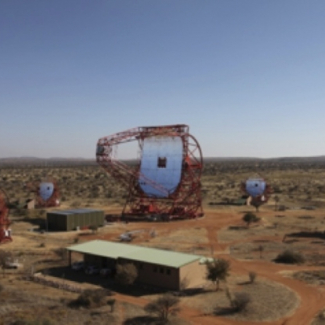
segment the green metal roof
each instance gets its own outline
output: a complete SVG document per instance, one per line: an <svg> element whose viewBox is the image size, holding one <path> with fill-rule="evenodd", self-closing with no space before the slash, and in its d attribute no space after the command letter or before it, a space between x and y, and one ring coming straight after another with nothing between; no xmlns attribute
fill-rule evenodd
<svg viewBox="0 0 325 325"><path fill-rule="evenodd" d="M139 246L128 244L118 243L100 240L95 240L71 246L67 248L68 250L81 253L117 259L118 258L124 258L136 261L162 265L177 268L200 259L202 258L202 256L182 253Z"/></svg>
<svg viewBox="0 0 325 325"><path fill-rule="evenodd" d="M60 210L53 210L48 212L48 213L64 215L71 214L89 213L96 212L104 212L103 210L99 210L93 209L81 208L83 209L78 209Z"/></svg>

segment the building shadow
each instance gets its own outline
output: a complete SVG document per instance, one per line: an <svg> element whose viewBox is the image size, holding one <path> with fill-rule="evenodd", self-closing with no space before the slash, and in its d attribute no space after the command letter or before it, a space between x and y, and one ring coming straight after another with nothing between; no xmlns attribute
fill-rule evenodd
<svg viewBox="0 0 325 325"><path fill-rule="evenodd" d="M130 318L125 320L122 324L125 325L145 325L143 324L150 325L163 325L167 322L156 317L150 316L138 316L136 317Z"/></svg>
<svg viewBox="0 0 325 325"><path fill-rule="evenodd" d="M131 285L122 285L116 282L112 276L104 277L98 274L94 275L89 275L84 273L84 271L76 271L72 270L69 266L62 266L58 267L54 267L45 269L40 271L46 274L59 279L64 279L69 281L76 282L76 284L88 284L92 285L118 293L138 297L146 295L152 295L165 293L170 291L166 289L153 286L146 285L139 283L135 283Z"/></svg>
<svg viewBox="0 0 325 325"><path fill-rule="evenodd" d="M286 234L287 237L293 237L308 238L312 238L325 239L325 232L319 231L302 231L298 232Z"/></svg>

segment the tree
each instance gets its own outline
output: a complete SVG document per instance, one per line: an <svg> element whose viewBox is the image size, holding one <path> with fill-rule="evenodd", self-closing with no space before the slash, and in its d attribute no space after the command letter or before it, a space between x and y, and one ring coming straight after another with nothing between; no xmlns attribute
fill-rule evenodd
<svg viewBox="0 0 325 325"><path fill-rule="evenodd" d="M216 291L219 290L219 284L220 280L224 280L229 276L230 262L224 259L214 259L213 261L209 262L206 263L207 270L206 279L211 281L215 283L216 287Z"/></svg>
<svg viewBox="0 0 325 325"><path fill-rule="evenodd" d="M248 273L249 277L249 281L251 284L255 282L257 276L256 272L251 271Z"/></svg>
<svg viewBox="0 0 325 325"><path fill-rule="evenodd" d="M258 222L260 219L253 213L249 212L245 214L242 219L245 223L246 222L248 228L252 222Z"/></svg>
<svg viewBox="0 0 325 325"><path fill-rule="evenodd" d="M262 258L262 254L264 250L264 246L263 245L259 245L258 249L260 253L260 260Z"/></svg>
<svg viewBox="0 0 325 325"><path fill-rule="evenodd" d="M5 274L5 270L9 261L12 257L12 256L9 252L2 250L0 250L0 266L3 272L3 277Z"/></svg>
<svg viewBox="0 0 325 325"><path fill-rule="evenodd" d="M118 264L116 268L116 274L115 278L117 282L123 285L128 285L133 284L136 279L138 275L138 273L137 269L135 265L131 263L127 263L125 264Z"/></svg>
<svg viewBox="0 0 325 325"><path fill-rule="evenodd" d="M164 294L155 300L151 302L148 303L144 308L145 311L151 314L155 314L156 315L163 320L168 320L169 315L176 315L179 311L180 310L177 305L178 305L180 300L176 297L170 294Z"/></svg>
<svg viewBox="0 0 325 325"><path fill-rule="evenodd" d="M260 202L253 200L252 199L251 205L255 207L257 213L259 210L259 208L261 204Z"/></svg>
<svg viewBox="0 0 325 325"><path fill-rule="evenodd" d="M279 201L280 201L279 197L277 195L274 197L275 205L275 212L277 210Z"/></svg>
<svg viewBox="0 0 325 325"><path fill-rule="evenodd" d="M116 304L116 299L109 299L107 302L107 303L110 307L111 308L110 312L112 313L114 310L115 302Z"/></svg>

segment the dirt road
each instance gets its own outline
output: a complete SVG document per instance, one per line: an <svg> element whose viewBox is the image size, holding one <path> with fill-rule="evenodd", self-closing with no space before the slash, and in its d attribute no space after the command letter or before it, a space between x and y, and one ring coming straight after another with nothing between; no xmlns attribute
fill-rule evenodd
<svg viewBox="0 0 325 325"><path fill-rule="evenodd" d="M259 278L262 278L279 283L293 290L300 297L300 303L297 309L290 315L276 321L268 322L263 323L270 325L308 325L316 314L324 307L325 301L325 291L321 288L316 286L312 286L284 275L285 271L299 271L309 269L316 269L306 266L296 266L271 263L273 262L255 260L251 261L234 259L229 253L229 247L233 243L219 243L217 234L221 229L230 225L242 225L242 215L235 211L220 211L211 209L205 211L205 217L198 220L189 220L180 222L162 223L132 223L127 226L128 230L142 228L140 229L148 230L154 227L159 234L164 234L167 241L169 234L178 229L186 230L195 227L205 228L207 236L207 242L199 244L209 248L215 257L221 257L230 260L231 264L231 272L240 275L246 275L250 271L256 272ZM194 324L243 325L251 325L252 322L239 321L225 318L207 315L203 315L201 311L188 308L183 308L178 316L192 324ZM143 307L148 301L142 298L138 298L117 294L117 300L126 302ZM112 239L113 235L102 236L103 239ZM135 243L141 243L142 239L138 239ZM245 242L249 242L250 238L245 238ZM259 238L263 241L263 236Z"/></svg>

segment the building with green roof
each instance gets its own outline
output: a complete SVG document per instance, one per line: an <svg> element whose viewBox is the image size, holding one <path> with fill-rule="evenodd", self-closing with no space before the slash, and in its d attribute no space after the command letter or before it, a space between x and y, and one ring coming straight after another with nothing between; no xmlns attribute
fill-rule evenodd
<svg viewBox="0 0 325 325"><path fill-rule="evenodd" d="M205 282L206 267L204 262L205 260L202 256L139 246L130 244L112 242L101 240L91 241L71 246L67 248L68 249L71 263L71 255L73 252L82 254L86 264L96 265L102 268L109 267L114 268L116 264L132 263L138 268L138 276L137 281L141 283L162 287L167 289L178 290L185 284L189 287L193 287L201 285Z"/></svg>

